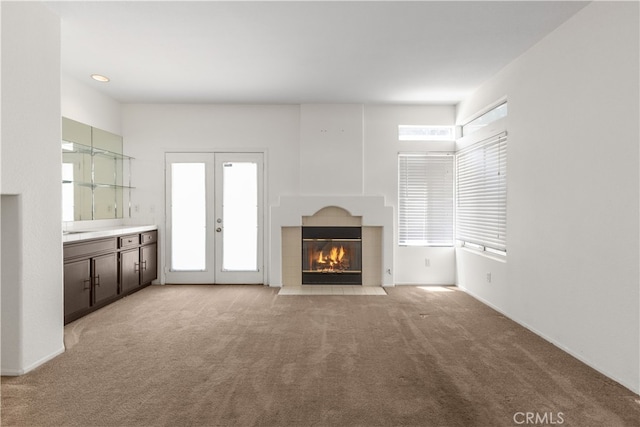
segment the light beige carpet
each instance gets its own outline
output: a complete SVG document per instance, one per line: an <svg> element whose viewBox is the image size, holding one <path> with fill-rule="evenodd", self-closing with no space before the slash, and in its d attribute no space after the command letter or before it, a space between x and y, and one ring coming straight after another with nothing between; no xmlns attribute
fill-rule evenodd
<svg viewBox="0 0 640 427"><path fill-rule="evenodd" d="M433 292L416 287L387 288L388 296L278 296L278 290L260 286L152 286L66 326L67 352L23 377L2 378L2 426L477 426L481 427L523 425L527 417L557 426L640 426L639 397L462 292Z"/></svg>

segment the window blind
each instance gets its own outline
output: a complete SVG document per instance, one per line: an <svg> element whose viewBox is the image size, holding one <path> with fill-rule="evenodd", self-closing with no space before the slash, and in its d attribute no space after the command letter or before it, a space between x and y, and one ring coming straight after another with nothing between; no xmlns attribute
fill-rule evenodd
<svg viewBox="0 0 640 427"><path fill-rule="evenodd" d="M459 152L456 157L457 161L456 171L457 175L456 238L461 241L478 245L483 249L506 253L507 177L507 136L505 132L477 143Z"/></svg>
<svg viewBox="0 0 640 427"><path fill-rule="evenodd" d="M454 206L454 157L450 155L406 154L399 154L399 175L398 244L402 246L453 246Z"/></svg>

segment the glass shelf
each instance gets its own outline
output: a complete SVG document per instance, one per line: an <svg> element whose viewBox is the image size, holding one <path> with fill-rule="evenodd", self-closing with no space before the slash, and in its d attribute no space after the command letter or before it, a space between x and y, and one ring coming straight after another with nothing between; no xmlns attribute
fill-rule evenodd
<svg viewBox="0 0 640 427"><path fill-rule="evenodd" d="M135 158L126 155L99 148L89 146L70 141L62 140L62 150L63 154L87 154L93 156L97 155L102 156L114 159L131 160Z"/></svg>
<svg viewBox="0 0 640 427"><path fill-rule="evenodd" d="M63 117L61 142L62 164L63 221L75 221L131 218L131 197L132 191L130 170L133 158L122 153L123 141L122 137Z"/></svg>
<svg viewBox="0 0 640 427"><path fill-rule="evenodd" d="M62 180L62 184L71 184L76 185L82 187L93 188L91 189L98 188L103 188L124 189L135 189L135 187L128 186L124 185L111 184L99 183L95 183L78 181L66 180Z"/></svg>

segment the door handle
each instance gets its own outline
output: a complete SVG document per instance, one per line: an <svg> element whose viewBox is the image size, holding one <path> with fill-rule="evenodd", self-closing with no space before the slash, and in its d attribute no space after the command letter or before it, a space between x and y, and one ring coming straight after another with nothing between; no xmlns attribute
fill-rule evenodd
<svg viewBox="0 0 640 427"><path fill-rule="evenodd" d="M221 232L222 230L222 228L221 227L217 227L216 230L216 232Z"/></svg>

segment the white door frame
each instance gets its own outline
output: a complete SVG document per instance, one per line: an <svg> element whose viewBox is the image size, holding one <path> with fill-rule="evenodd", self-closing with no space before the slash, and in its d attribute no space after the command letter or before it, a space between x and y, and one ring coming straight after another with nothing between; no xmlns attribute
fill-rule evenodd
<svg viewBox="0 0 640 427"><path fill-rule="evenodd" d="M227 150L212 152L165 152L165 228L166 232L164 277L163 283L198 284L231 283L257 283L266 284L268 273L265 260L266 200L266 152L259 150L246 151ZM216 243L216 210L217 205L215 191L217 185L216 178L216 155L221 158L228 159L235 155L240 159L252 158L259 162L258 172L259 176L258 197L259 211L258 215L259 227L258 258L258 274L253 274L252 280L243 280L240 272L236 279L231 278L227 273L218 278L216 274L221 268L216 261L216 246L221 246ZM206 269L202 271L171 271L171 241L172 237L171 198L171 163L205 163L206 172L207 200L206 238L207 242Z"/></svg>

